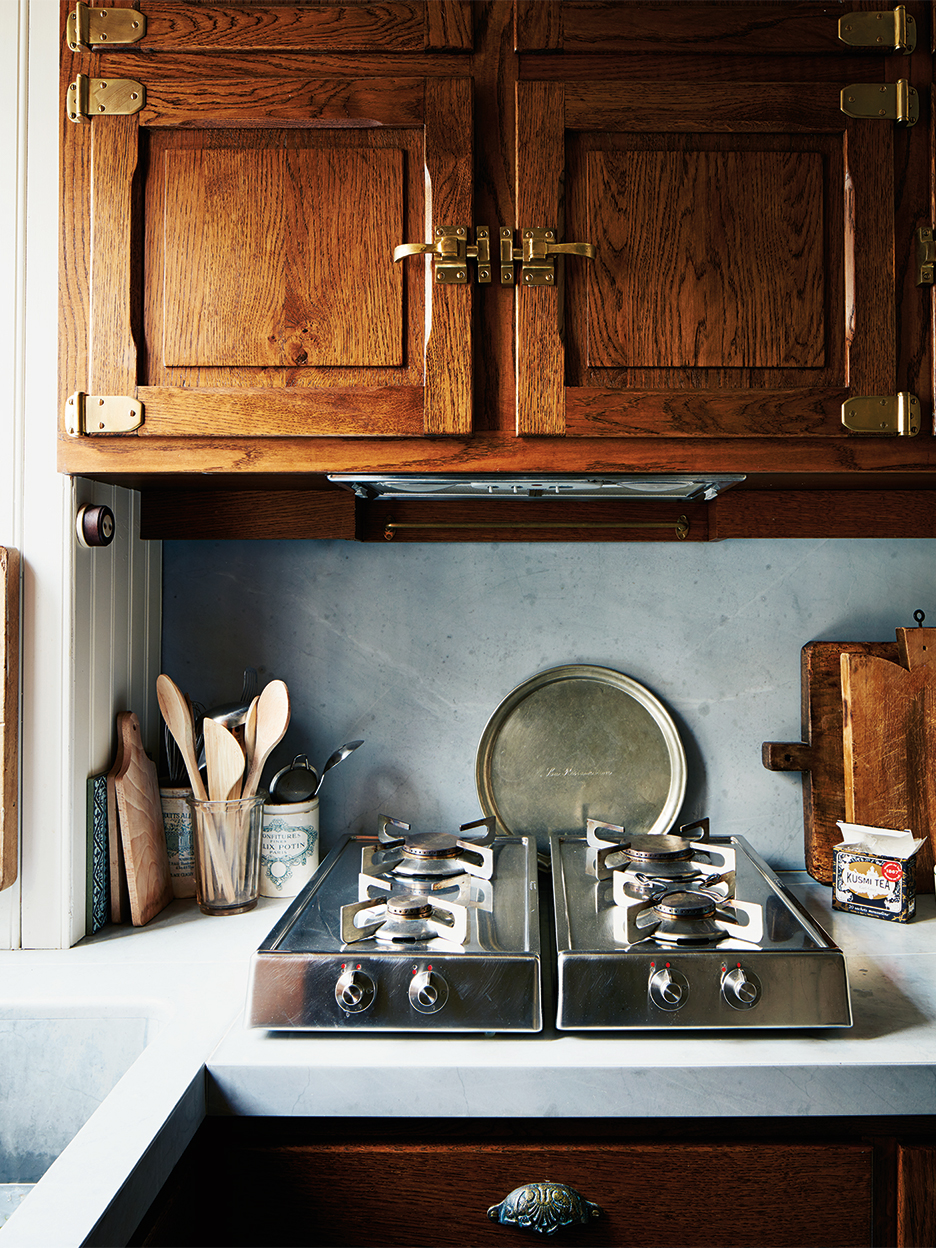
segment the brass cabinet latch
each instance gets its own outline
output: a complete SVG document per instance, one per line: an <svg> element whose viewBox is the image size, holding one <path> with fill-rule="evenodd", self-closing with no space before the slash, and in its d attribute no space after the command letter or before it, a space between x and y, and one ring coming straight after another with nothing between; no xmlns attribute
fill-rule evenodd
<svg viewBox="0 0 936 1248"><path fill-rule="evenodd" d="M510 228L500 229L500 279L502 284L512 284L514 280L514 261L521 260L521 283L525 285L552 285L555 280L554 257L558 255L575 255L594 260L597 253L595 246L589 243L560 243L555 241L556 231L542 227L530 227L521 229L521 248L514 247Z"/></svg>
<svg viewBox="0 0 936 1248"><path fill-rule="evenodd" d="M838 19L838 38L850 47L872 48L876 47L883 51L909 54L915 50L917 40L915 19L907 13L904 5L899 5L892 11L855 12Z"/></svg>
<svg viewBox="0 0 936 1248"><path fill-rule="evenodd" d="M66 402L65 417L65 427L70 436L110 434L130 432L140 427L144 420L144 406L141 401L124 396L105 396L89 395L80 391L71 395Z"/></svg>
<svg viewBox="0 0 936 1248"><path fill-rule="evenodd" d="M397 245L393 253L394 262L415 255L431 255L433 262L436 283L466 284L469 276L469 261L476 261L478 282L484 284L491 283L490 231L488 227L475 227L475 244L468 243L469 231L466 227L442 226L436 228L434 241L430 243L409 243ZM554 259L556 255L575 255L593 259L597 249L589 243L559 243L555 241L555 231L542 227L522 229L520 248L513 245L513 232L508 226L499 229L499 264L501 285L514 284L514 261L521 261L521 282L526 285L551 285L555 282Z"/></svg>
<svg viewBox="0 0 936 1248"><path fill-rule="evenodd" d="M869 396L852 398L842 405L842 425L851 432L858 434L882 434L902 436L917 436L921 427L921 407L918 397L906 391L890 396Z"/></svg>
<svg viewBox="0 0 936 1248"><path fill-rule="evenodd" d="M916 254L916 285L932 285L934 281L934 268L936 268L936 242L934 242L934 232L932 227L921 227L915 232Z"/></svg>
<svg viewBox="0 0 936 1248"><path fill-rule="evenodd" d="M68 85L66 111L70 120L78 124L98 115L131 115L140 111L145 103L145 89L141 83L131 79L103 79L78 73L76 81Z"/></svg>
<svg viewBox="0 0 936 1248"><path fill-rule="evenodd" d="M138 42L146 34L146 17L136 9L90 7L78 0L74 12L68 15L66 35L69 48L72 52L89 51L113 45L121 46Z"/></svg>
<svg viewBox="0 0 936 1248"><path fill-rule="evenodd" d="M857 119L886 119L906 127L913 127L919 119L919 98L916 90L906 78L892 83L860 83L850 85L842 89L840 99L841 111L847 116Z"/></svg>
<svg viewBox="0 0 936 1248"><path fill-rule="evenodd" d="M484 226L475 228L475 244L468 243L469 229L461 226L441 226L436 228L434 241L430 243L412 243L400 244L394 248L393 259L396 262L409 256L427 254L432 256L436 283L465 285L468 281L468 261L476 261L478 266L478 282L491 283L490 254L490 229Z"/></svg>

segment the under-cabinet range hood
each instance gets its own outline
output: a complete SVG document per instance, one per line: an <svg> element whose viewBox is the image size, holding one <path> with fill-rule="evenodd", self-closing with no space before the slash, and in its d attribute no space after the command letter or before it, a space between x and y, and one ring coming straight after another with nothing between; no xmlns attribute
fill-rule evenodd
<svg viewBox="0 0 936 1248"><path fill-rule="evenodd" d="M451 474L442 476L404 475L330 474L328 480L354 492L358 497L374 500L384 498L423 500L454 499L458 500L500 498L519 500L599 500L654 501L677 500L707 502L729 487L745 479L744 475L589 475L477 474Z"/></svg>

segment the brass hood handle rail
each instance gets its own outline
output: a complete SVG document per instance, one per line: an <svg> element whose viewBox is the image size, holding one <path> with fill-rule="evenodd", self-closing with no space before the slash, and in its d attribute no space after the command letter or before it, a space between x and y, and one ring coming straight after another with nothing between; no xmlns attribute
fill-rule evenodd
<svg viewBox="0 0 936 1248"><path fill-rule="evenodd" d="M397 532L405 530L466 530L481 529L504 530L556 530L567 529L600 530L620 529L669 530L680 540L685 539L690 532L690 523L686 515L681 515L674 521L625 521L589 522L563 521L559 522L541 521L524 522L514 521L488 521L484 520L449 522L397 522L391 519L386 522L383 535L386 541L392 541Z"/></svg>

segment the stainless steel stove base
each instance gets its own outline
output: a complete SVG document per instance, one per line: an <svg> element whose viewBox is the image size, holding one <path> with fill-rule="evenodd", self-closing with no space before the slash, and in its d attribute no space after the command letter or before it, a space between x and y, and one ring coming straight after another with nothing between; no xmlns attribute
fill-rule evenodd
<svg viewBox="0 0 936 1248"><path fill-rule="evenodd" d="M523 837L496 838L492 846L496 870L494 880L469 881L467 937L461 946L440 938L383 943L373 938L343 941L340 908L358 900L361 867L378 843L373 837L345 837L282 917L251 960L247 1025L272 1029L336 1032L447 1032L470 1033L537 1032L543 1027L536 844ZM445 895L433 891L426 900Z"/></svg>
<svg viewBox="0 0 936 1248"><path fill-rule="evenodd" d="M560 1030L791 1029L851 1027L852 1021L845 957L742 837L712 838L712 847L731 847L737 854L737 895L760 911L764 919L758 942L729 938L707 946L666 946L650 937L629 945L616 938L615 907L610 900L611 888L588 873L589 851L584 839L554 836L551 842L558 964L557 1026Z"/></svg>

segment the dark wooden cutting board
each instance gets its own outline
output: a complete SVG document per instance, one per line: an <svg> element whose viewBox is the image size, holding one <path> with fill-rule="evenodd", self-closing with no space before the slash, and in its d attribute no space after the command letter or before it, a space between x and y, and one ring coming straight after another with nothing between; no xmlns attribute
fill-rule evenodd
<svg viewBox="0 0 936 1248"><path fill-rule="evenodd" d="M897 643L813 641L804 646L801 653L801 681L802 741L793 743L765 742L762 747L763 765L770 770L803 773L804 830L806 869L813 879L831 885L833 878L833 847L843 839L835 821L846 819L843 731L844 721L841 679L841 657L843 653L863 655L896 662L898 657ZM931 871L927 891L933 892L933 877Z"/></svg>
<svg viewBox="0 0 936 1248"><path fill-rule="evenodd" d="M936 628L897 628L897 660L869 654L842 653L841 670L844 716L844 793L847 820L885 828L908 829L925 840L915 859L917 891L934 891L932 833L936 819L936 771L932 765L936 752Z"/></svg>

